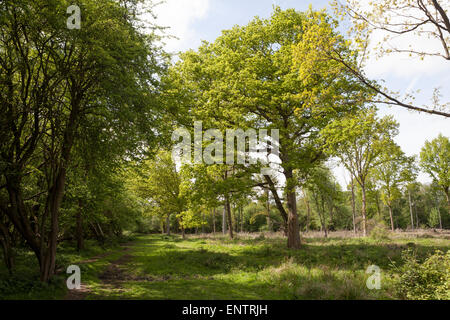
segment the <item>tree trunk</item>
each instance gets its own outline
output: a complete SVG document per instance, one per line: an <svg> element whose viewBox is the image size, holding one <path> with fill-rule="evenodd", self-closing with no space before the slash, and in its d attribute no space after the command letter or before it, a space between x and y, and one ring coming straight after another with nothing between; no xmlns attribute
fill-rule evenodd
<svg viewBox="0 0 450 320"><path fill-rule="evenodd" d="M366 191L364 183L362 186L361 184L362 194L362 214L363 222L362 220L363 226L363 236L366 237L367 237L367 224L366 205Z"/></svg>
<svg viewBox="0 0 450 320"><path fill-rule="evenodd" d="M243 233L244 231L244 215L242 206L239 208L240 212L241 219L240 226L240 232Z"/></svg>
<svg viewBox="0 0 450 320"><path fill-rule="evenodd" d="M288 236L288 215L285 209L279 196L274 183L270 177L265 175L265 179L268 184L275 201L276 206L282 217L283 221L283 229L285 236Z"/></svg>
<svg viewBox="0 0 450 320"><path fill-rule="evenodd" d="M28 218L20 187L21 183L20 179L16 174L6 175L7 189L9 196L10 207L2 207L2 210L6 213L9 219L15 228L35 254L40 268L42 264L42 243L38 237L33 231Z"/></svg>
<svg viewBox="0 0 450 320"><path fill-rule="evenodd" d="M287 168L289 169L285 169L286 185L287 183L286 191L288 211L288 223L287 227L288 237L288 242L287 246L291 249L299 249L301 246L300 234L298 217L297 210L295 187L291 187L290 185L292 182L293 176L293 172L291 168Z"/></svg>
<svg viewBox="0 0 450 320"><path fill-rule="evenodd" d="M10 274L12 274L14 267L15 263L14 262L14 255L10 239L10 234L9 236L8 228L0 222L0 241L2 246L4 259L5 264Z"/></svg>
<svg viewBox="0 0 450 320"><path fill-rule="evenodd" d="M354 234L357 235L356 218L356 209L355 192L355 185L353 175L352 178L351 186L352 200L352 210L353 226Z"/></svg>
<svg viewBox="0 0 450 320"><path fill-rule="evenodd" d="M228 229L230 238L232 239L234 238L232 221L231 208L231 207L228 195L226 195L225 200L225 206L227 215L228 223Z"/></svg>
<svg viewBox="0 0 450 320"><path fill-rule="evenodd" d="M319 205L318 195L316 193L314 197L314 198L321 225L321 231L325 232L324 233L324 237L327 238L328 236L328 232L324 215L325 215L325 209L323 196L321 196L321 205Z"/></svg>
<svg viewBox="0 0 450 320"><path fill-rule="evenodd" d="M410 213L411 221L411 227L414 232L415 227L414 229L414 223L413 210L412 203L411 192L408 188L408 197Z"/></svg>
<svg viewBox="0 0 450 320"><path fill-rule="evenodd" d="M166 218L166 232L169 237L171 235L170 224L170 214L168 214Z"/></svg>
<svg viewBox="0 0 450 320"><path fill-rule="evenodd" d="M310 222L311 210L309 202L307 198L307 195L304 189L303 192L303 196L306 208L307 208L306 223L306 227L305 225L306 231L307 232L309 232L309 226Z"/></svg>
<svg viewBox="0 0 450 320"><path fill-rule="evenodd" d="M224 204L223 212L222 217L222 231L223 235L226 235L227 230L226 217L226 205Z"/></svg>
<svg viewBox="0 0 450 320"><path fill-rule="evenodd" d="M395 232L395 228L394 223L393 214L392 205L389 203L388 205L390 218L391 226L392 233L393 232Z"/></svg>
<svg viewBox="0 0 450 320"><path fill-rule="evenodd" d="M55 272L56 262L57 238L59 231L59 209L60 209L64 193L66 174L66 167L69 155L64 158L62 168L57 176L49 194L50 227L50 233L48 241L48 246L45 254L45 258L41 267L41 281L48 282Z"/></svg>
<svg viewBox="0 0 450 320"><path fill-rule="evenodd" d="M272 225L270 214L270 192L268 188L266 188L266 192L267 202L266 207L267 205L267 227L269 232L273 232Z"/></svg>

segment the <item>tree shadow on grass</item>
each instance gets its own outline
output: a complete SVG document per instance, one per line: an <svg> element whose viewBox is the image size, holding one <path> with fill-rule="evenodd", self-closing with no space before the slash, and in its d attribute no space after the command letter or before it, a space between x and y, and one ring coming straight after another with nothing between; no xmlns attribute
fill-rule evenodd
<svg viewBox="0 0 450 320"><path fill-rule="evenodd" d="M246 279L232 277L205 279L195 279L189 280L183 279L160 281L141 281L125 282L118 291L105 290L90 296L89 299L126 299L149 300L355 300L378 299L388 299L389 295L382 291L375 292L369 291L365 285L365 279L361 277L341 277L327 272L319 275L299 274L289 269L282 270L268 278L263 275L257 278Z"/></svg>
<svg viewBox="0 0 450 320"><path fill-rule="evenodd" d="M270 267L277 267L289 259L300 265L310 268L325 266L332 269L351 270L366 270L369 265L376 265L385 270L391 269L394 262L397 266L403 265L402 256L402 251L412 249L417 252L419 258L423 258L437 250L445 251L449 250L450 246L442 246L432 245L428 246L412 243L401 245L394 243L358 243L332 244L333 240L316 240L310 241L299 250L288 250L281 241L272 241L268 243L252 241L237 250L230 250L230 253L223 252L223 248L220 248L221 252L214 251L214 246L208 246L209 250L203 248L195 249L180 248L159 239L152 239L141 242L147 246L140 249L137 243L133 268L145 274L187 276L191 275L210 276L218 274L227 274L233 271L253 272L263 270ZM198 239L184 241L198 244ZM152 246L154 250L149 250L148 246Z"/></svg>

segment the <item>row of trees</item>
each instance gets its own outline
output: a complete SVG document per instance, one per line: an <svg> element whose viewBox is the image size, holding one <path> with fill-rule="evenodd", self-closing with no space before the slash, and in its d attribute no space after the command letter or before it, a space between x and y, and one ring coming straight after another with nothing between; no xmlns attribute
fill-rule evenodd
<svg viewBox="0 0 450 320"><path fill-rule="evenodd" d="M207 213L215 212L218 206L222 205L230 236L244 223L237 218L233 219L232 203L236 209L234 215L241 218L242 204L254 200L262 193L269 192L280 218L280 225L287 235L289 248L300 247L298 201L298 193L302 190L311 194L307 208L315 207L321 222L322 229L326 229L326 212L333 214L335 204L334 197L339 197L336 184L331 183L326 163L330 158L337 158L349 171L354 192L359 189L361 196L361 229L364 236L368 234L368 198L369 188L377 190L380 198L389 210L390 224L394 230L394 208L405 184L414 184L418 170L414 158L407 157L394 141L399 125L391 117L377 118L376 109L368 104L378 93L351 72L346 65L356 64L357 52L352 50L342 36L336 32L337 22L324 13L311 11L304 13L276 8L271 18L254 20L244 27L236 27L223 33L214 43L205 43L196 51L184 52L162 81L166 89L163 94L169 106L179 106L173 118L174 125L184 125L194 136L193 125L195 121L203 121L203 131L214 128L222 134L228 129L280 129L279 161L275 166L279 173L271 176L258 174L262 165L186 165L178 172L174 163L170 165L173 175L178 175L176 188L158 191L166 196L176 189L177 203L185 204L174 211L167 206L162 211L169 223L170 215L174 214L183 231L189 227L199 228ZM422 166L448 195L448 148L444 147L448 138L440 137L425 147L422 156ZM213 155L225 153L216 145L217 137L209 136L200 148ZM317 47L337 53L346 63L327 58ZM353 227L356 231L357 212L355 199L352 206ZM270 208L265 216L271 221ZM211 220L213 230L217 224ZM143 184L152 184L151 179Z"/></svg>
<svg viewBox="0 0 450 320"><path fill-rule="evenodd" d="M353 230L355 234L368 235L368 221L384 221L392 229L443 228L448 226L450 220L448 196L448 171L450 160L450 139L441 135L423 147L418 164L415 157L407 157L393 141L399 125L389 117L377 119L374 109L336 122L322 133L328 141L327 150L331 150L346 167L351 178L346 191L339 185L328 163L324 162L310 169L307 178L295 172L299 187L296 191L300 228L305 231L320 230L327 236L329 230ZM275 231L287 231L285 222L277 206L277 201L284 201L282 205L287 212L285 194L278 200L270 193L270 184L262 183L259 174L245 177L234 172L228 178L221 167L200 165L194 166L189 165L178 170L169 152L163 151L157 158L138 168L139 173L132 181L140 197L147 200L149 217L158 217L157 222L163 222L164 227L148 225L148 231L170 232L170 224L181 231L184 237L187 228L190 232L228 232L232 238L234 232ZM416 181L419 170L419 166L434 179L432 184L426 185ZM339 144L331 144L331 137L338 138L340 133L344 136ZM276 192L284 187L280 184L275 186Z"/></svg>

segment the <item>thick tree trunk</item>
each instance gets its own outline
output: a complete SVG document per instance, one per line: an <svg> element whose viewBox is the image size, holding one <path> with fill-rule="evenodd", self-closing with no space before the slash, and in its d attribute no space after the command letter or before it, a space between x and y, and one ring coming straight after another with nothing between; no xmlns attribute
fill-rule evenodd
<svg viewBox="0 0 450 320"><path fill-rule="evenodd" d="M10 274L12 274L15 265L14 260L14 255L10 239L10 234L9 236L8 228L0 222L0 241L2 246L4 259L5 264Z"/></svg>
<svg viewBox="0 0 450 320"><path fill-rule="evenodd" d="M25 204L24 204L20 188L20 180L14 173L10 176L6 176L7 184L7 189L9 196L9 200L10 206L7 208L3 208L11 222L22 237L34 253L38 261L39 266L41 267L43 258L42 257L42 250L40 238L34 233L27 215Z"/></svg>
<svg viewBox="0 0 450 320"><path fill-rule="evenodd" d="M300 234L299 223L298 219L296 197L295 188L290 186L290 183L292 183L293 175L292 169L288 168L289 169L285 169L286 185L287 183L286 194L287 198L288 214L288 222L287 229L288 235L288 248L293 249L299 249L301 246Z"/></svg>
<svg viewBox="0 0 450 320"><path fill-rule="evenodd" d="M412 203L411 192L412 191L408 190L408 197L410 213L411 221L411 227L413 231L415 229L414 226L413 208Z"/></svg>
<svg viewBox="0 0 450 320"><path fill-rule="evenodd" d="M49 195L50 199L49 203L50 205L50 233L48 241L48 246L45 254L45 258L41 267L41 281L48 282L55 272L56 262L57 239L59 231L59 211L62 201L64 193L66 173L65 163L62 169L61 168L59 173L51 190Z"/></svg>

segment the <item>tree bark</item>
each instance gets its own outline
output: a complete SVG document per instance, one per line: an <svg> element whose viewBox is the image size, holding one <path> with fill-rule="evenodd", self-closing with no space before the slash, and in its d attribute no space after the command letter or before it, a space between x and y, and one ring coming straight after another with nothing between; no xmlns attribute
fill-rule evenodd
<svg viewBox="0 0 450 320"><path fill-rule="evenodd" d="M56 178L53 186L49 195L50 199L49 203L50 205L50 233L48 241L48 247L45 254L45 258L41 267L41 281L48 282L55 272L56 262L57 238L59 231L59 211L64 193L65 185L66 171L66 167L67 162L64 162L62 167L59 173Z"/></svg>
<svg viewBox="0 0 450 320"><path fill-rule="evenodd" d="M12 274L15 265L14 260L14 255L10 239L10 235L9 234L8 229L4 224L0 222L0 241L2 246L4 259L5 264L10 274Z"/></svg>
<svg viewBox="0 0 450 320"><path fill-rule="evenodd" d="M226 215L226 206L224 203L224 206L222 216L222 231L223 235L226 235L227 230Z"/></svg>
<svg viewBox="0 0 450 320"><path fill-rule="evenodd" d="M234 238L232 221L231 208L231 207L228 194L227 196L226 194L225 201L225 205L228 222L228 228L230 239L232 239Z"/></svg>
<svg viewBox="0 0 450 320"><path fill-rule="evenodd" d="M391 227L391 231L394 232L395 232L395 228L394 223L393 214L392 205L389 203L388 205L390 217Z"/></svg>

